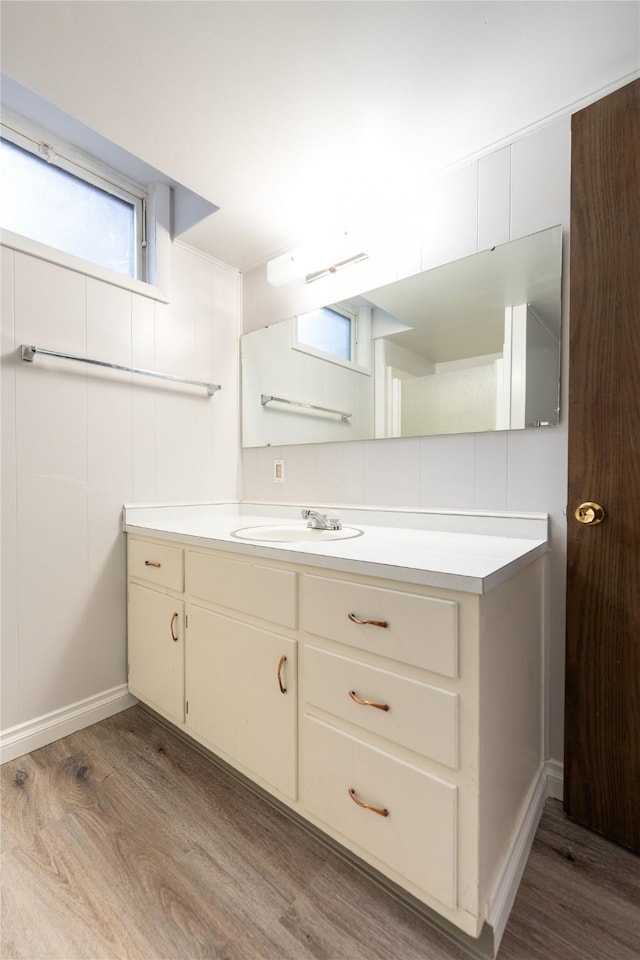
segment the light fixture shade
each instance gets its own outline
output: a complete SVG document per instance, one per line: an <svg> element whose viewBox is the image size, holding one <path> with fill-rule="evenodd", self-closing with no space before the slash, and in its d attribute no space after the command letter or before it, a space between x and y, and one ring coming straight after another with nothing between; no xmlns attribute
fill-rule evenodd
<svg viewBox="0 0 640 960"><path fill-rule="evenodd" d="M300 266L302 259L300 252L301 248L297 248L267 262L267 279L269 283L275 286L281 286L301 277L304 276L304 268Z"/></svg>

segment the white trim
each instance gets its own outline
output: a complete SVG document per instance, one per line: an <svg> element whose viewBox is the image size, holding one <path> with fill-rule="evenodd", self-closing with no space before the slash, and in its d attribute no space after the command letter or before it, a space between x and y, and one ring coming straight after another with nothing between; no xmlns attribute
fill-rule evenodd
<svg viewBox="0 0 640 960"><path fill-rule="evenodd" d="M135 705L138 701L128 691L127 685L123 684L99 694L0 732L0 764L15 759Z"/></svg>
<svg viewBox="0 0 640 960"><path fill-rule="evenodd" d="M544 116L469 154L463 156L427 174L423 183L428 184L444 179L449 175L486 157L498 152L503 148L510 147L549 126L564 119L569 118L574 114L635 80L640 78L640 69L634 71Z"/></svg>
<svg viewBox="0 0 640 960"><path fill-rule="evenodd" d="M546 782L546 796L562 801L563 797L564 774L563 769L563 762L552 759L548 759L545 764L547 781Z"/></svg>
<svg viewBox="0 0 640 960"><path fill-rule="evenodd" d="M543 810L544 804L547 798L562 799L563 764L555 760L547 760L542 762L522 807L509 852L493 888L489 903L487 921L494 931L494 951L497 952L513 906Z"/></svg>
<svg viewBox="0 0 640 960"><path fill-rule="evenodd" d="M149 187L149 196L147 206L147 272L145 278L146 284L154 286L159 290L170 290L171 238L171 207L172 201L171 190L166 184L156 181Z"/></svg>
<svg viewBox="0 0 640 960"><path fill-rule="evenodd" d="M640 70L635 70L630 73L594 91L579 98L498 140L486 145L478 151L451 164L447 169L451 170L468 164L500 150L532 135L552 124L568 117L594 103L640 77Z"/></svg>
<svg viewBox="0 0 640 960"><path fill-rule="evenodd" d="M159 289L142 281L112 271L91 262L5 229L1 229L0 234L0 243L4 246L25 254L36 257L42 260L130 291L158 302L169 303L168 297Z"/></svg>
<svg viewBox="0 0 640 960"><path fill-rule="evenodd" d="M195 247L181 239L173 239L173 245L188 251L192 254L199 257L236 275L242 277L242 272L236 267L211 255L208 253Z"/></svg>
<svg viewBox="0 0 640 960"><path fill-rule="evenodd" d="M523 804L517 826L514 833L510 849L494 886L490 897L487 920L494 932L494 951L497 952L513 906L547 796L546 781L546 765L542 761L537 776L532 783L529 793Z"/></svg>

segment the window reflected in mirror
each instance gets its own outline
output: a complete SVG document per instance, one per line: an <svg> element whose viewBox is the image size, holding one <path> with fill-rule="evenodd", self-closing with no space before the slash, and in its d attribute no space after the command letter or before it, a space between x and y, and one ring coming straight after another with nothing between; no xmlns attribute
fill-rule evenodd
<svg viewBox="0 0 640 960"><path fill-rule="evenodd" d="M346 311L332 306L326 306L301 315L296 318L296 340L295 345L298 349L320 355L329 360L340 360L350 362L352 358L352 346L354 317Z"/></svg>

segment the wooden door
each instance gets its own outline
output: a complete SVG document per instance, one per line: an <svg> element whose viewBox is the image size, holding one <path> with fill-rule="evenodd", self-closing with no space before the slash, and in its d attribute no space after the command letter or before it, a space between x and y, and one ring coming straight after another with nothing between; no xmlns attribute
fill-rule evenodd
<svg viewBox="0 0 640 960"><path fill-rule="evenodd" d="M640 81L635 81L574 115L572 125L571 231L567 633L564 804L570 818L632 849L640 851ZM574 518L575 509L584 501L595 501L605 508L604 522L583 525Z"/></svg>

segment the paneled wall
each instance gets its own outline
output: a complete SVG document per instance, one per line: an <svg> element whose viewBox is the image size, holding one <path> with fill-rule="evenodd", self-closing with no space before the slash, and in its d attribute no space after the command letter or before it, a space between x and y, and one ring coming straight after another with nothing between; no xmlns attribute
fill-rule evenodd
<svg viewBox="0 0 640 960"><path fill-rule="evenodd" d="M358 504L409 507L548 512L551 517L552 554L549 580L551 619L546 651L547 742L550 758L563 758L563 719L566 461L566 353L564 349L560 425L554 428L419 438L244 449L242 495L245 499L290 501L308 505ZM428 268L558 224L564 226L565 272L563 283L563 350L568 342L568 288L566 280L570 191L570 117L565 117L431 184L401 224L394 227L393 255L381 255L309 285L297 284L276 288L267 283L265 265L244 276L244 332ZM273 482L273 458L284 459L286 482L278 485Z"/></svg>
<svg viewBox="0 0 640 960"><path fill-rule="evenodd" d="M126 589L125 538L120 526L123 503L236 499L238 494L238 370L239 274L176 243L171 249L168 305L5 246L2 251L2 731L89 701L126 684ZM41 356L28 365L16 353L21 342L222 384L222 390L209 399L204 390Z"/></svg>

